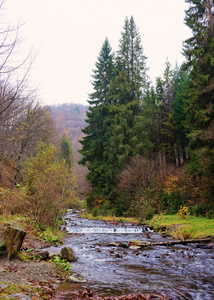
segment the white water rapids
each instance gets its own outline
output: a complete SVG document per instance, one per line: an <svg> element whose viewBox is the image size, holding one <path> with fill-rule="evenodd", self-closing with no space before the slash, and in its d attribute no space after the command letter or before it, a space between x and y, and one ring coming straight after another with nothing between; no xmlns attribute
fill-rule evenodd
<svg viewBox="0 0 214 300"><path fill-rule="evenodd" d="M143 233L146 231L150 231L149 227L148 229L147 227L145 231L145 228L141 227L134 228L130 227L119 227L115 228L107 227L77 227L73 226L75 227L66 227L67 232L70 233L109 233L116 234L121 233L119 234L126 233Z"/></svg>

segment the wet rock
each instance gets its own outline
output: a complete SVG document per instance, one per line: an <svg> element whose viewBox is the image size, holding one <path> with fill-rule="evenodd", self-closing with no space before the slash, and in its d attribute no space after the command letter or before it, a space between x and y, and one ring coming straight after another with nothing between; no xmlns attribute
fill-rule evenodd
<svg viewBox="0 0 214 300"><path fill-rule="evenodd" d="M117 247L118 245L118 243L113 242L109 242L109 244L108 242L106 246L111 247Z"/></svg>
<svg viewBox="0 0 214 300"><path fill-rule="evenodd" d="M49 252L49 256L48 254L49 259L52 259L56 256L60 257L60 252Z"/></svg>
<svg viewBox="0 0 214 300"><path fill-rule="evenodd" d="M11 299L12 297L12 299L27 300L32 300L32 298L31 298L27 295L20 293L16 293L18 294L13 294L6 297L7 298Z"/></svg>
<svg viewBox="0 0 214 300"><path fill-rule="evenodd" d="M197 243L196 248L205 249L213 249L213 245L209 244L198 244Z"/></svg>
<svg viewBox="0 0 214 300"><path fill-rule="evenodd" d="M122 258L123 256L118 253L117 252L114 256L114 258Z"/></svg>
<svg viewBox="0 0 214 300"><path fill-rule="evenodd" d="M83 283L87 281L85 279L80 277L78 278L73 276L69 276L66 280L66 282L71 283Z"/></svg>
<svg viewBox="0 0 214 300"><path fill-rule="evenodd" d="M41 251L36 254L36 258L40 258L44 260L48 259L49 257L49 253L46 249L46 251Z"/></svg>
<svg viewBox="0 0 214 300"><path fill-rule="evenodd" d="M128 247L130 248L128 249L134 250L138 250L142 248L140 246L132 245Z"/></svg>
<svg viewBox="0 0 214 300"><path fill-rule="evenodd" d="M65 247L61 249L60 256L63 258L67 259L67 261L72 262L76 262L78 258L74 253L72 249L69 247Z"/></svg>
<svg viewBox="0 0 214 300"><path fill-rule="evenodd" d="M128 244L126 243L122 243L121 241L118 245L118 247L124 248L128 248Z"/></svg>
<svg viewBox="0 0 214 300"><path fill-rule="evenodd" d="M140 247L141 248L151 245L150 244L149 242L133 239L135 240L130 240L129 243L129 245L135 245Z"/></svg>

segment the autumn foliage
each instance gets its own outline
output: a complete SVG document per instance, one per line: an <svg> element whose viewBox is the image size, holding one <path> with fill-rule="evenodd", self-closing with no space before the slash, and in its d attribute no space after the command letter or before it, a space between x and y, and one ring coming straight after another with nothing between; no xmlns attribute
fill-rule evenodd
<svg viewBox="0 0 214 300"><path fill-rule="evenodd" d="M26 187L27 197L27 203L29 215L34 218L35 222L41 225L46 225L53 226L63 209L69 208L72 204L74 206L76 201L75 194L75 178L73 170L67 165L65 160L59 160L58 154L55 146L51 145L47 145L43 143L39 143L37 149L37 154L29 159L26 164L27 166L25 173L25 179L27 183Z"/></svg>

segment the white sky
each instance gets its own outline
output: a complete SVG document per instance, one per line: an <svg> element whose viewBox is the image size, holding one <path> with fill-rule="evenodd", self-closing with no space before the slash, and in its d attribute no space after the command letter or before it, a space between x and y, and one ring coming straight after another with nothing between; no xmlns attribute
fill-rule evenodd
<svg viewBox="0 0 214 300"><path fill-rule="evenodd" d="M105 38L108 38L113 51L118 51L118 44L124 24L125 18L133 15L136 24L140 32L144 54L148 57L146 66L150 68L148 75L154 80L163 73L167 56L173 68L177 60L180 65L184 60L182 53L182 42L192 34L184 23L184 10L188 8L184 0L60 0L5 0L5 9L4 14L7 21L14 24L26 22L22 29L22 36L26 38L22 43L22 52L26 54L33 45L35 52L39 51L32 68L30 80L33 88L39 85L38 93L43 104L79 103L87 105L88 93L92 92L91 77L94 66Z"/></svg>

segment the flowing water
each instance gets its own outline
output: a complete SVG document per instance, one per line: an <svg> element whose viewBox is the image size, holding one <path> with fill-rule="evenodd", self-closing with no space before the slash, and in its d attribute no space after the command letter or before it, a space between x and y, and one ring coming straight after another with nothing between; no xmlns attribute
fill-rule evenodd
<svg viewBox="0 0 214 300"><path fill-rule="evenodd" d="M180 299L209 300L214 299L214 253L213 249L203 249L197 248L196 244L173 246L156 246L140 250L125 248L129 240L136 239L151 242L159 242L172 239L163 237L158 233L145 231L142 227L131 226L132 224L115 224L107 222L82 219L71 210L66 214L66 228L69 234L64 244L72 248L78 257L78 261L73 263L71 271L73 276L82 276L87 282L79 284L73 284L63 283L59 286L59 290L74 290L89 289L104 296L128 294L131 293L140 293L144 294L157 293L165 295L171 299ZM117 247L112 243L112 246L107 246L109 242L121 242L123 247Z"/></svg>

